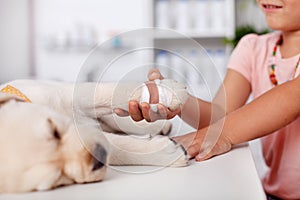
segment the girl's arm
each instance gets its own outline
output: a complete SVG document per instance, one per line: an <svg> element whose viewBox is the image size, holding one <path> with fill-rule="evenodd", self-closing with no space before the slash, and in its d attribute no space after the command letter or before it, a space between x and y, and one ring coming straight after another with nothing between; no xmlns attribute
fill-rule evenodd
<svg viewBox="0 0 300 200"><path fill-rule="evenodd" d="M207 159L215 155L218 155L229 151L232 145L237 144L261 137L271 133L287 125L300 116L300 75L296 79L289 81L272 89L243 107L229 114L224 118L211 125L194 133L189 134L184 138L179 137L174 139L183 144L187 137L194 139L191 145L185 145L188 150L189 154L193 157L200 153L196 158L198 161ZM210 137L212 135L214 140L204 139Z"/></svg>
<svg viewBox="0 0 300 200"><path fill-rule="evenodd" d="M227 73L223 83L220 87L213 102L207 102L195 97L190 95L185 104L183 105L181 110L171 111L165 107L161 105L158 108L158 113L153 113L150 108L149 104L143 103L139 106L137 102L131 101L129 104L129 111L130 115L135 121L139 121L145 119L148 121L154 121L160 119L170 119L178 114L181 118L193 127L199 129L205 127L223 117L228 113L229 113L243 105L244 105L248 98L251 90L249 82L239 73L233 70L229 69ZM163 77L157 69L152 69L149 73L149 80L153 80L158 78L162 79ZM154 71L156 75L152 76L151 75Z"/></svg>
<svg viewBox="0 0 300 200"><path fill-rule="evenodd" d="M231 138L232 144L236 144L254 139L260 137L264 136L277 130L287 125L299 117L300 113L300 75L296 79L292 80L274 88L261 96L249 104L234 112L225 119L224 134L228 135L229 138Z"/></svg>
<svg viewBox="0 0 300 200"><path fill-rule="evenodd" d="M215 122L229 113L237 109L245 104L250 94L251 90L250 83L239 73L233 70L229 69L224 79L223 83L220 87L215 97L212 102L207 102L195 97L190 96L184 105L182 109L181 116L182 119L196 129L200 129L205 127Z"/></svg>

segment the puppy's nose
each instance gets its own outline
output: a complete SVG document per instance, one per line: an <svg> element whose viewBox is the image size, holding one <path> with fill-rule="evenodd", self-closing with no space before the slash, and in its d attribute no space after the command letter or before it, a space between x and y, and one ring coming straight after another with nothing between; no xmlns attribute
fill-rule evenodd
<svg viewBox="0 0 300 200"><path fill-rule="evenodd" d="M92 171L93 171L97 170L101 168L106 164L107 156L107 152L100 144L96 144L96 145L93 152L93 166Z"/></svg>

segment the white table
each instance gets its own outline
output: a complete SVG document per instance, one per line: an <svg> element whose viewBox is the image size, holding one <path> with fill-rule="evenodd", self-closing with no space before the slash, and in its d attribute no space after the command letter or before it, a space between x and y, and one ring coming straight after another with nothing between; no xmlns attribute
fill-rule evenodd
<svg viewBox="0 0 300 200"><path fill-rule="evenodd" d="M212 200L216 199L221 200L266 200L265 195L262 188L260 180L257 174L249 147L245 144L235 148L227 154L218 156L206 161L198 163L192 160L190 166L181 168L167 168L147 167L117 167L114 169L110 168L104 181L97 183L62 187L51 191L14 195L0 195L0 200L63 200L67 199L74 200L91 200L89 199L106 200L116 199L125 200L130 199L134 200L175 199L185 199L190 200L195 199ZM137 173L125 173L120 171L129 171ZM147 171L149 173L141 173Z"/></svg>

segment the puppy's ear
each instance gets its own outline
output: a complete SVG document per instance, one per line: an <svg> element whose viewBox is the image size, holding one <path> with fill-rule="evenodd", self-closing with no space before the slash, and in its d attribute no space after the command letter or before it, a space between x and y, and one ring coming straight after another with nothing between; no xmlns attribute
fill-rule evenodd
<svg viewBox="0 0 300 200"><path fill-rule="evenodd" d="M1 92L0 93L0 105L5 103L9 101L15 99L13 100L24 102L24 98L23 100L22 98L17 96L18 95L9 94Z"/></svg>

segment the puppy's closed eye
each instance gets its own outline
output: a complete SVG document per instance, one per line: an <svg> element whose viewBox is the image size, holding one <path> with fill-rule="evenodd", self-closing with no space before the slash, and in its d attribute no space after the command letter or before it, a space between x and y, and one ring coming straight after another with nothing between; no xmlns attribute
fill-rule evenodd
<svg viewBox="0 0 300 200"><path fill-rule="evenodd" d="M53 134L56 139L60 140L61 138L61 136L57 129L55 127Z"/></svg>
<svg viewBox="0 0 300 200"><path fill-rule="evenodd" d="M51 119L48 118L48 122L50 125L52 132L53 137L57 140L60 140L61 139L61 135L56 126Z"/></svg>

